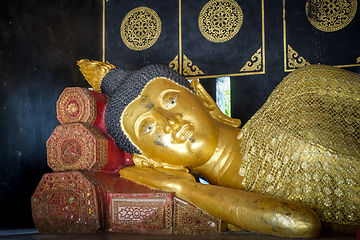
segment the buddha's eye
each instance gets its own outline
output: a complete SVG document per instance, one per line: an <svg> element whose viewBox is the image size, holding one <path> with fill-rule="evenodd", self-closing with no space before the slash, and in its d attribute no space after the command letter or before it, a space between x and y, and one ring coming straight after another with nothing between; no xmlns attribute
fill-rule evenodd
<svg viewBox="0 0 360 240"><path fill-rule="evenodd" d="M172 108L175 105L178 98L178 92L170 92L166 93L163 97L162 102L162 107L166 109Z"/></svg>
<svg viewBox="0 0 360 240"><path fill-rule="evenodd" d="M139 132L142 136L142 134L147 134L145 133L151 132L152 128L153 129L155 121L153 118L147 118L142 120L139 126Z"/></svg>

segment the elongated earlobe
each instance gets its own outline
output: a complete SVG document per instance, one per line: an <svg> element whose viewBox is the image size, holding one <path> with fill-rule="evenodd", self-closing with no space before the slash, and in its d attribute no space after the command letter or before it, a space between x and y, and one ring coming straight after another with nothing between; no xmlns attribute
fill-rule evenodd
<svg viewBox="0 0 360 240"><path fill-rule="evenodd" d="M235 127L240 127L241 123L240 119L231 118L224 114L219 108L215 102L212 98L196 78L191 83L190 85L195 91L197 95L203 102L209 111L212 117L219 122Z"/></svg>

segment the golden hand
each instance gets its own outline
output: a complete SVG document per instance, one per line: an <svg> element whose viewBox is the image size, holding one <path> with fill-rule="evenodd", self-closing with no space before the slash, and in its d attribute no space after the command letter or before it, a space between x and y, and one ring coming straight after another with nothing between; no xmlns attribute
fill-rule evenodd
<svg viewBox="0 0 360 240"><path fill-rule="evenodd" d="M152 188L158 189L170 192L175 192L177 196L191 202L203 210L218 218L249 231L254 231L277 236L302 238L315 237L319 235L321 228L321 224L317 215L310 209L298 203L244 191L216 186L197 183L188 173L181 171L177 171L165 169L156 169L133 166L120 170L120 176L126 178L141 184L146 185Z"/></svg>
<svg viewBox="0 0 360 240"><path fill-rule="evenodd" d="M184 171L180 171L161 168L151 168L135 166L131 166L120 170L120 176L124 178L128 179L142 185L145 185L151 188L165 191L170 192L174 192L178 194L180 193L183 185L187 182L195 182L195 178L190 174Z"/></svg>

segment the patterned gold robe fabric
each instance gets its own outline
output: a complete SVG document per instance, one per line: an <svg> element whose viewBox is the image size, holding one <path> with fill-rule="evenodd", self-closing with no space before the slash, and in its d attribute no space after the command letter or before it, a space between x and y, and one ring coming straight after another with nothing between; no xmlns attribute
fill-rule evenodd
<svg viewBox="0 0 360 240"><path fill-rule="evenodd" d="M360 226L360 161L360 75L330 66L312 65L297 70L288 75L276 88L262 107L245 125L239 135L243 157L239 172L244 178L242 183L247 191L270 195L303 203L313 209L319 216L322 221L336 224Z"/></svg>

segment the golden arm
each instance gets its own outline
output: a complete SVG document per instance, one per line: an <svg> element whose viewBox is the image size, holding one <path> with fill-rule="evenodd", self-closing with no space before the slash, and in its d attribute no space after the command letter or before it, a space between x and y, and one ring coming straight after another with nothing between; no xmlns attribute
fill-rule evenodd
<svg viewBox="0 0 360 240"><path fill-rule="evenodd" d="M141 184L146 185L152 188L170 192L175 192L177 196L191 202L203 210L216 217L222 220L230 223L249 231L254 231L266 234L285 237L302 238L316 237L320 234L321 228L321 223L317 215L309 208L295 202L234 189L198 183L187 177L188 173L170 170L159 170L163 172L160 172L154 169L138 167L128 167L120 171L120 176L126 178Z"/></svg>

